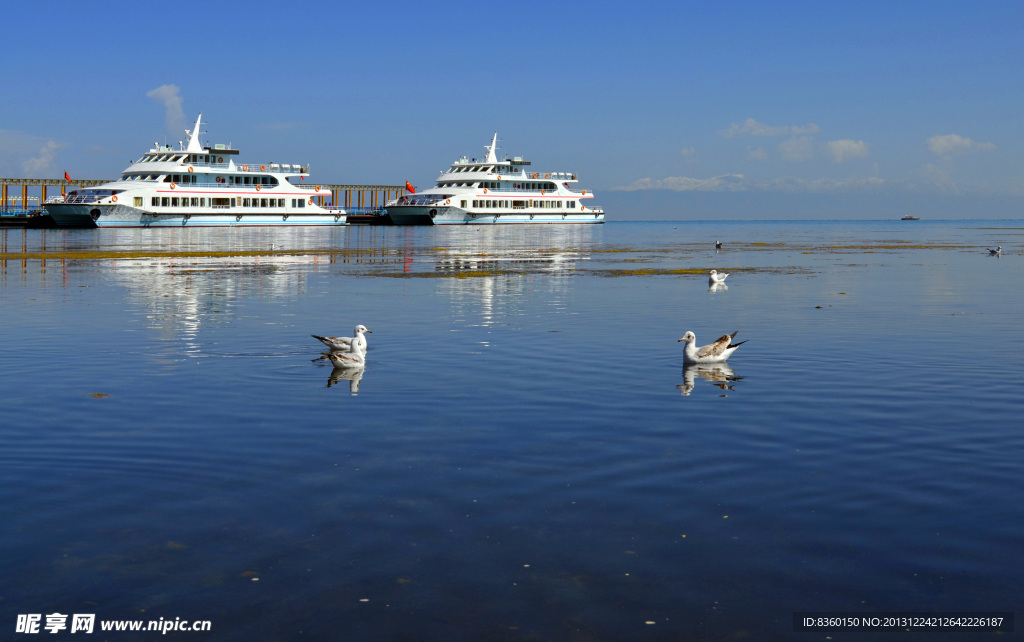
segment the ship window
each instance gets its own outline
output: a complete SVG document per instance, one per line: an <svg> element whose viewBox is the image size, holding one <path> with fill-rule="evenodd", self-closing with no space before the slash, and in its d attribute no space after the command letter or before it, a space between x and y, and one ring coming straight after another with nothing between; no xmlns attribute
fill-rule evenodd
<svg viewBox="0 0 1024 642"><path fill-rule="evenodd" d="M461 206L462 208L466 208L467 204L467 201L465 200L461 200Z"/></svg>
<svg viewBox="0 0 1024 642"><path fill-rule="evenodd" d="M139 197L138 196L134 197L133 203L135 207L141 207L143 204L143 197Z"/></svg>
<svg viewBox="0 0 1024 642"><path fill-rule="evenodd" d="M269 199L269 206L272 208L276 207L277 203L277 199Z"/></svg>
<svg viewBox="0 0 1024 642"><path fill-rule="evenodd" d="M165 207L169 206L169 198L167 197L161 197L161 206Z"/></svg>
<svg viewBox="0 0 1024 642"><path fill-rule="evenodd" d="M267 199L265 198L261 199L260 200L260 207L266 208L267 207L268 207Z"/></svg>
<svg viewBox="0 0 1024 642"><path fill-rule="evenodd" d="M151 206L159 206L159 197L151 197Z"/></svg>
<svg viewBox="0 0 1024 642"><path fill-rule="evenodd" d="M179 199L176 197L172 197L171 200L171 206L173 207L177 207L179 203Z"/></svg>

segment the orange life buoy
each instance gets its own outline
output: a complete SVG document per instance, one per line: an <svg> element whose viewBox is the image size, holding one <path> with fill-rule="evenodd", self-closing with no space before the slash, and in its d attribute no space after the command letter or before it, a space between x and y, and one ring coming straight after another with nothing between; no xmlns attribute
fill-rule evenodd
<svg viewBox="0 0 1024 642"><path fill-rule="evenodd" d="M261 189L261 185L259 184L258 183L255 187L257 191L260 191Z"/></svg>
<svg viewBox="0 0 1024 642"><path fill-rule="evenodd" d="M583 190L582 193L582 195L586 195L586 190Z"/></svg>
<svg viewBox="0 0 1024 642"><path fill-rule="evenodd" d="M313 199L310 198L308 201L308 205L313 205Z"/></svg>
<svg viewBox="0 0 1024 642"><path fill-rule="evenodd" d="M585 209L585 207L581 205L580 209L582 210L580 211L584 211Z"/></svg>
<svg viewBox="0 0 1024 642"><path fill-rule="evenodd" d="M545 190L542 189L541 191L542 195L545 195L546 191L545 193Z"/></svg>
<svg viewBox="0 0 1024 642"><path fill-rule="evenodd" d="M448 204L450 204L450 199L446 199L445 203Z"/></svg>
<svg viewBox="0 0 1024 642"><path fill-rule="evenodd" d="M499 176L501 175L497 176L497 180L500 180L498 181L502 180L501 176Z"/></svg>
<svg viewBox="0 0 1024 642"><path fill-rule="evenodd" d="M320 191L320 186L318 185L316 186L315 187L315 191L318 192Z"/></svg>
<svg viewBox="0 0 1024 642"><path fill-rule="evenodd" d="M261 167L260 165L261 171L265 171L266 170L266 166L265 165L261 165Z"/></svg>
<svg viewBox="0 0 1024 642"><path fill-rule="evenodd" d="M247 166L248 165L243 165L242 167L243 171L248 171Z"/></svg>
<svg viewBox="0 0 1024 642"><path fill-rule="evenodd" d="M548 179L550 177L548 173L545 173L545 178Z"/></svg>
<svg viewBox="0 0 1024 642"><path fill-rule="evenodd" d="M218 157L218 163L223 163L223 157Z"/></svg>
<svg viewBox="0 0 1024 642"><path fill-rule="evenodd" d="M488 191L485 187L483 190L483 191L485 194L489 192Z"/></svg>
<svg viewBox="0 0 1024 642"><path fill-rule="evenodd" d="M532 176L533 178L537 178L538 176L538 174L537 173L533 173Z"/></svg>
<svg viewBox="0 0 1024 642"><path fill-rule="evenodd" d="M111 201L113 202L117 202L118 199L116 195L114 195L111 197Z"/></svg>
<svg viewBox="0 0 1024 642"><path fill-rule="evenodd" d="M172 190L176 188L176 184L172 182L171 184L170 182L170 189L172 189Z"/></svg>

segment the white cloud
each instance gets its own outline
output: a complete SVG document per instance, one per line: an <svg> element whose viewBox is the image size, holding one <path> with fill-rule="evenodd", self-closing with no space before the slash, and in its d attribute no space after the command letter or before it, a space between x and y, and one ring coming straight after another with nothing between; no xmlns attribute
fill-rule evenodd
<svg viewBox="0 0 1024 642"><path fill-rule="evenodd" d="M158 102L163 104L166 110L166 121L168 132L177 133L181 132L185 127L185 119L183 109L183 99L179 94L180 90L179 86L167 84L147 92L146 96Z"/></svg>
<svg viewBox="0 0 1024 642"><path fill-rule="evenodd" d="M721 176L705 179L685 177L669 177L662 179L645 178L623 187L612 188L612 191L668 190L683 192L690 191L713 192L752 192L756 191L802 193L819 193L873 190L888 185L886 181L877 177L840 179L802 179L790 177L783 177L770 180L761 180L751 179L742 174L727 174Z"/></svg>
<svg viewBox="0 0 1024 642"><path fill-rule="evenodd" d="M868 145L862 140L855 141L850 139L844 139L826 142L826 146L836 163L841 163L848 159L866 157L868 154Z"/></svg>
<svg viewBox="0 0 1024 642"><path fill-rule="evenodd" d="M55 174L57 153L65 144L12 130L0 130L0 175L11 177L40 178L48 178Z"/></svg>
<svg viewBox="0 0 1024 642"><path fill-rule="evenodd" d="M747 158L751 160L766 161L768 160L768 156L766 152L760 147L748 147L748 151Z"/></svg>
<svg viewBox="0 0 1024 642"><path fill-rule="evenodd" d="M927 144L931 152L941 156L951 156L955 154L973 151L990 151L996 148L993 143L984 143L976 142L969 138L960 136L956 134L948 134L946 135L937 135L928 139Z"/></svg>
<svg viewBox="0 0 1024 642"><path fill-rule="evenodd" d="M51 140L46 142L38 152L37 156L25 160L20 163L25 172L27 177L34 177L44 174L52 174L56 168L55 163L56 153L63 146Z"/></svg>
<svg viewBox="0 0 1024 642"><path fill-rule="evenodd" d="M810 159L814 156L814 139L810 136L795 136L779 144L778 148L784 159L793 162L798 162Z"/></svg>
<svg viewBox="0 0 1024 642"><path fill-rule="evenodd" d="M759 122L752 118L748 118L742 123L733 123L728 129L717 132L722 136L728 138L734 138L747 135L756 136L775 136L816 134L821 130L816 124L812 123L802 127L798 126L771 126Z"/></svg>

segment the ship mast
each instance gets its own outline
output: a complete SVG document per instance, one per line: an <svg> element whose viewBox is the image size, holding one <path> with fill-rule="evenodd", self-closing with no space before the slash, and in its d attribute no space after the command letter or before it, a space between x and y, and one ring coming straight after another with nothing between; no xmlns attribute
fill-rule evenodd
<svg viewBox="0 0 1024 642"><path fill-rule="evenodd" d="M201 153L204 151L200 141L200 130L202 114L200 113L192 130L185 129L186 134L189 136L186 151L192 153Z"/></svg>
<svg viewBox="0 0 1024 642"><path fill-rule="evenodd" d="M487 163L497 163L496 152L497 136L497 132L495 132L490 146L484 146L488 151L487 157L485 161Z"/></svg>

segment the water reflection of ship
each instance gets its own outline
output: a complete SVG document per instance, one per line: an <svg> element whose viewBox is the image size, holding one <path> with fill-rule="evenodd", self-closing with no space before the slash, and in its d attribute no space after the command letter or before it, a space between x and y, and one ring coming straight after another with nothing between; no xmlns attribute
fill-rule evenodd
<svg viewBox="0 0 1024 642"><path fill-rule="evenodd" d="M291 255L157 257L105 260L100 265L113 276L114 281L126 289L130 298L136 300L144 307L148 327L161 333L165 338L183 341L186 346L186 353L193 356L201 352L200 329L206 323L230 313L240 300L255 295L261 298L285 298L305 293L309 274L317 271L319 265L329 266L329 259L323 255Z"/></svg>
<svg viewBox="0 0 1024 642"><path fill-rule="evenodd" d="M329 388L343 381L348 381L350 393L354 395L358 394L365 367L349 368L339 368L335 367L329 375L326 385Z"/></svg>
<svg viewBox="0 0 1024 642"><path fill-rule="evenodd" d="M682 372L684 383L677 386L683 396L689 396L695 387L697 378L703 379L710 382L723 391L733 391L733 383L742 379L742 377L737 376L734 371L728 364L723 362L711 364L693 364L684 366Z"/></svg>
<svg viewBox="0 0 1024 642"><path fill-rule="evenodd" d="M524 293L552 297L557 305L571 288L574 273L579 262L588 260L587 251L602 226L559 226L555 228L474 226L461 235L462 228L449 228L448 247L432 256L433 270L438 275L453 278L443 278L439 288L448 292L452 299L452 312L463 324L489 326L507 322L520 314Z"/></svg>
<svg viewBox="0 0 1024 642"><path fill-rule="evenodd" d="M470 228L453 228L447 239L448 244L444 251L436 256L435 271L446 274L456 274L461 271L526 272L560 273L575 270L576 261L589 260L586 249L601 238L601 231L593 226L555 226L498 228L492 227L482 228L475 226Z"/></svg>

